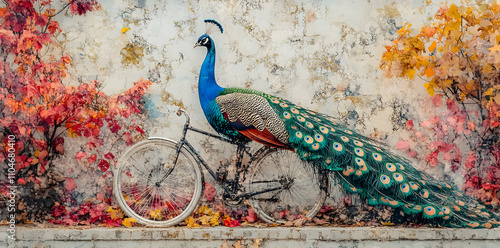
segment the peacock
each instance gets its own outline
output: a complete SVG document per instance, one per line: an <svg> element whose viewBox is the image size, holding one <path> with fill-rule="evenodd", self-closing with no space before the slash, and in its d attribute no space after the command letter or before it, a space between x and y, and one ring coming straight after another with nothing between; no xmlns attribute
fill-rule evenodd
<svg viewBox="0 0 500 248"><path fill-rule="evenodd" d="M307 161L316 166L320 166L334 174L336 181L341 184L346 191L359 194L370 205L384 205L399 209L409 215L420 216L439 225L453 227L490 228L500 226L500 217L473 198L465 195L449 183L437 180L425 173L415 169L407 159L396 156L382 144L348 129L335 121L332 117L298 106L287 100L258 91L244 88L223 88L217 84L214 73L216 57L215 43L210 35L214 30L223 33L223 27L216 20L205 20L207 27L206 33L200 36L194 47L202 46L207 48L207 53L200 70L198 86L199 99L207 121L216 132L235 141L243 142L254 141L273 147L295 151L302 160Z"/></svg>

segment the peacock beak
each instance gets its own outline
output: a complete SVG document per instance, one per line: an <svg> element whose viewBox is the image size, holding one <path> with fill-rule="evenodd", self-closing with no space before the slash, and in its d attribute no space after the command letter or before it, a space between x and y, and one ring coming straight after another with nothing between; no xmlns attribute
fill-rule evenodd
<svg viewBox="0 0 500 248"><path fill-rule="evenodd" d="M193 48L195 48L199 46L200 46L200 42L199 42L195 44Z"/></svg>

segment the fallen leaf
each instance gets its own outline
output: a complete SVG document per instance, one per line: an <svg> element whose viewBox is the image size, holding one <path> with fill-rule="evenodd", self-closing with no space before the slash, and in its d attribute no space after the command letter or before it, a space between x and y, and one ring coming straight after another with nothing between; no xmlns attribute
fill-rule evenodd
<svg viewBox="0 0 500 248"><path fill-rule="evenodd" d="M138 221L133 218L125 218L122 223L123 225L127 227L131 227L132 225L132 223L138 223L136 222Z"/></svg>

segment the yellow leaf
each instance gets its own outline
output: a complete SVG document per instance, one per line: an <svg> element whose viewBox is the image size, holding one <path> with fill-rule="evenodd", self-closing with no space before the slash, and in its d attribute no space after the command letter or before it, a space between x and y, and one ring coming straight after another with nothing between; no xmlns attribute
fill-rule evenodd
<svg viewBox="0 0 500 248"><path fill-rule="evenodd" d="M487 75L488 74L489 74L494 71L494 70L493 66L487 63L481 68L483 73Z"/></svg>
<svg viewBox="0 0 500 248"><path fill-rule="evenodd" d="M396 32L398 32L400 36L408 35L410 33L410 29L409 28L413 25L410 23L406 23L401 29Z"/></svg>
<svg viewBox="0 0 500 248"><path fill-rule="evenodd" d="M122 219L124 216L122 212L117 210L115 210L111 212L110 215L111 219L115 220L118 219Z"/></svg>
<svg viewBox="0 0 500 248"><path fill-rule="evenodd" d="M203 226L207 226L210 225L211 217L207 215L203 215L205 216L202 216L196 219L200 222L201 222L202 227Z"/></svg>
<svg viewBox="0 0 500 248"><path fill-rule="evenodd" d="M156 211L150 210L150 216L155 219L161 219L161 210L159 209L154 210Z"/></svg>
<svg viewBox="0 0 500 248"><path fill-rule="evenodd" d="M191 216L189 217L185 219L185 223L187 224L187 227L197 227L200 225L194 222L194 218Z"/></svg>
<svg viewBox="0 0 500 248"><path fill-rule="evenodd" d="M215 213L211 218L210 221L210 225L212 226L216 226L220 225L220 221L219 220L220 216L220 212Z"/></svg>
<svg viewBox="0 0 500 248"><path fill-rule="evenodd" d="M381 222L382 225L387 226L391 226L395 225L395 224L389 221L385 222Z"/></svg>
<svg viewBox="0 0 500 248"><path fill-rule="evenodd" d="M435 92L433 88L430 84L431 83L426 83L425 82L424 87L426 87L427 91L430 96L432 96L436 93Z"/></svg>
<svg viewBox="0 0 500 248"><path fill-rule="evenodd" d="M430 67L427 67L424 72L427 77L430 78L433 76L434 76L434 69Z"/></svg>
<svg viewBox="0 0 500 248"><path fill-rule="evenodd" d="M490 88L484 92L483 95L485 96L489 96L493 95L493 93L494 89L492 88Z"/></svg>
<svg viewBox="0 0 500 248"><path fill-rule="evenodd" d="M449 49L454 53L456 53L461 49L457 46L453 46Z"/></svg>
<svg viewBox="0 0 500 248"><path fill-rule="evenodd" d="M127 27L125 27L120 30L122 31L120 32L125 33L131 29Z"/></svg>
<svg viewBox="0 0 500 248"><path fill-rule="evenodd" d="M199 207L197 212L198 214L213 215L213 210L207 206L203 205Z"/></svg>
<svg viewBox="0 0 500 248"><path fill-rule="evenodd" d="M450 6L448 10L447 15L455 19L456 20L460 20L461 18L460 13L458 11L458 7L454 4L450 5Z"/></svg>
<svg viewBox="0 0 500 248"><path fill-rule="evenodd" d="M437 45L436 41L433 41L431 45L429 46L428 50L429 52L433 52L435 49Z"/></svg>
<svg viewBox="0 0 500 248"><path fill-rule="evenodd" d="M74 138L78 137L78 135L72 128L68 128L67 131L68 131L68 135L72 138Z"/></svg>
<svg viewBox="0 0 500 248"><path fill-rule="evenodd" d="M133 218L125 218L122 222L123 225L127 227L131 227L132 225L132 223L137 223L137 221Z"/></svg>
<svg viewBox="0 0 500 248"><path fill-rule="evenodd" d="M415 75L416 71L413 69L407 69L404 73L404 75L411 79L413 79Z"/></svg>
<svg viewBox="0 0 500 248"><path fill-rule="evenodd" d="M125 201L127 201L131 198L127 195L123 194L123 197Z"/></svg>

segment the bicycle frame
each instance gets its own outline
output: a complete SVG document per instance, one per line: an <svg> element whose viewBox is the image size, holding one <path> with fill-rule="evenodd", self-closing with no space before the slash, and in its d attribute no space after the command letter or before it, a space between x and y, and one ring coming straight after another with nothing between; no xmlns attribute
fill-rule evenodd
<svg viewBox="0 0 500 248"><path fill-rule="evenodd" d="M190 125L190 118L186 111L182 109L179 109L176 114L179 116L183 115L186 117L186 121L184 125L181 138L177 144L177 149L173 167L169 171L171 172L176 166L179 154L183 146L187 148L199 163L201 163L210 175L218 184L222 186L226 194L228 194L233 200L236 199L247 198L252 196L269 192L283 189L283 186L266 189L255 192L245 192L240 194L236 194L240 185L240 178L243 156L244 158L245 153L250 156L250 160L247 165L251 164L254 158L253 154L248 151L249 149L245 143L237 142L230 139L195 128ZM219 140L237 146L236 156L237 154L235 178L230 188L225 184L219 182L216 174L208 164L188 141L186 137L188 130L207 136L218 139ZM159 139L156 137L151 137L148 139ZM168 172L165 177L166 178L170 173Z"/></svg>

